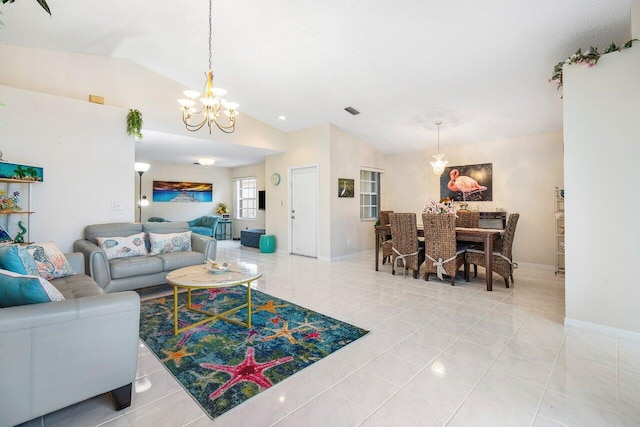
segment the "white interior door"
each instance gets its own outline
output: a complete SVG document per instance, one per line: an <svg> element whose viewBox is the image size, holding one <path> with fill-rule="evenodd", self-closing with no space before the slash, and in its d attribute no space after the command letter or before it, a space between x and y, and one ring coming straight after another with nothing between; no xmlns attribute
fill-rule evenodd
<svg viewBox="0 0 640 427"><path fill-rule="evenodd" d="M297 168L291 170L291 210L290 214L291 220L291 246L293 254L302 255L312 257L317 257L318 203L318 169L316 165L309 167Z"/></svg>

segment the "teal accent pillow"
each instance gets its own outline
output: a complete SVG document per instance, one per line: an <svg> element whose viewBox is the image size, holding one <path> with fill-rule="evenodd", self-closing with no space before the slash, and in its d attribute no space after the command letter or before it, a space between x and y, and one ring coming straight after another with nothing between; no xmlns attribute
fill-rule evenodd
<svg viewBox="0 0 640 427"><path fill-rule="evenodd" d="M20 274L33 275L37 276L39 273L38 268L34 259L28 252L25 247L18 245L8 245L6 246L0 247L0 269L12 271Z"/></svg>
<svg viewBox="0 0 640 427"><path fill-rule="evenodd" d="M50 283L41 277L24 275L5 270L0 270L0 307L7 307L64 300L62 294Z"/></svg>

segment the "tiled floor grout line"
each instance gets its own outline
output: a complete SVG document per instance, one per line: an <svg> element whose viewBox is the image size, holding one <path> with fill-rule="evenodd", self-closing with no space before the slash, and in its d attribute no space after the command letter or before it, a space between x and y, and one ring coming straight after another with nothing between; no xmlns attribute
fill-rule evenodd
<svg viewBox="0 0 640 427"><path fill-rule="evenodd" d="M500 357L505 351L507 347L513 338L524 325L526 323L526 319L525 320L511 336L503 348L483 374L473 386L460 403L457 407L452 415L445 425L448 425L453 419L469 397L490 371L496 363ZM480 319L476 323L483 319L490 313L495 310L495 306L493 309L488 312ZM531 316L531 311L527 317L527 318L527 319Z"/></svg>
<svg viewBox="0 0 640 427"><path fill-rule="evenodd" d="M540 414L540 410L544 401L544 399L547 393L551 379L556 368L558 360L562 351L568 332L569 331L565 330L562 340L558 349L555 356L551 371L548 377L541 397L536 410L534 418L531 425L533 427L535 424L535 422ZM565 423L561 423L556 420L553 420L563 425Z"/></svg>

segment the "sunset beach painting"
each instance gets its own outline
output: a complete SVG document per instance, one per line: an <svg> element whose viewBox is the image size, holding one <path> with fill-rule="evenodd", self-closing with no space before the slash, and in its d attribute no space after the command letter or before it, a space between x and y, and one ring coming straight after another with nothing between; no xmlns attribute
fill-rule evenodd
<svg viewBox="0 0 640 427"><path fill-rule="evenodd" d="M212 183L197 183L183 182L161 181L153 181L153 202L212 202Z"/></svg>

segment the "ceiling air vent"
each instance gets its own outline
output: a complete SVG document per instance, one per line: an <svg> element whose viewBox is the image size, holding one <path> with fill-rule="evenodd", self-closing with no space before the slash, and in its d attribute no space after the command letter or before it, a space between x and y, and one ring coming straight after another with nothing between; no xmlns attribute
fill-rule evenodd
<svg viewBox="0 0 640 427"><path fill-rule="evenodd" d="M353 116L360 114L360 112L355 109L354 108L349 106L350 107L346 107L345 110L346 111L352 115L355 115Z"/></svg>

